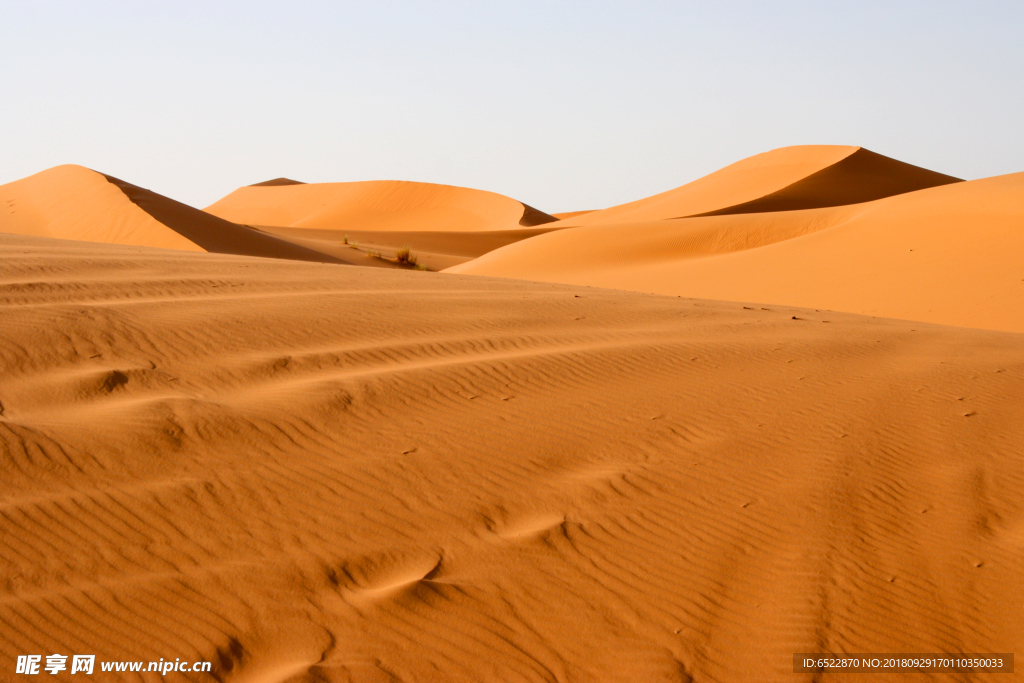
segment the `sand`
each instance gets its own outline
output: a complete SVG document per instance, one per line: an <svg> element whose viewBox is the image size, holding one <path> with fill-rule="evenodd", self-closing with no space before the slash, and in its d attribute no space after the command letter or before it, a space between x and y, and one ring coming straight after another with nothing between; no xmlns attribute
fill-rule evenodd
<svg viewBox="0 0 1024 683"><path fill-rule="evenodd" d="M521 202L495 193L453 186L401 181L377 181L307 184L285 178L279 178L238 189L204 210L223 219L249 226L283 241L327 254L348 264L399 267L389 261L399 249L410 248L421 267L436 271L464 263L493 249L549 231L545 224L554 224L558 219ZM385 259L371 258L371 254L380 254Z"/></svg>
<svg viewBox="0 0 1024 683"><path fill-rule="evenodd" d="M551 213L550 215L555 218L561 220L575 217L584 215L589 213L593 213L595 210L583 210L579 211L575 211L556 213Z"/></svg>
<svg viewBox="0 0 1024 683"><path fill-rule="evenodd" d="M289 243L306 247L355 265L368 265L382 267L399 267L390 261L398 249L405 247L411 249L419 264L432 271L439 271L465 263L496 249L551 231L547 225L506 230L463 231L387 230L334 230L319 228L264 227L259 229ZM370 258L370 252L380 253L385 259Z"/></svg>
<svg viewBox="0 0 1024 683"><path fill-rule="evenodd" d="M0 187L0 232L117 244L314 261L396 269L411 267L395 262L396 251L411 248L418 266L436 271L462 264L497 248L550 231L556 219L529 206L494 193L426 183L388 182L309 184L280 177L238 190L212 206L208 213L126 182L77 165L64 165ZM304 216L302 220L288 221L281 217L285 213Z"/></svg>
<svg viewBox="0 0 1024 683"><path fill-rule="evenodd" d="M0 425L3 666L22 653L89 652L105 659L183 658L214 661L213 681L801 681L846 679L792 674L793 652L1023 652L1024 558L1024 375L1020 335L784 307L766 307L510 280L378 269L2 235L0 239Z"/></svg>
<svg viewBox="0 0 1024 683"><path fill-rule="evenodd" d="M110 176L76 165L62 165L5 185L0 185L0 232L106 243L156 247L190 251L241 254L298 260L338 262L335 258L248 228L222 220L189 206Z"/></svg>
<svg viewBox="0 0 1024 683"><path fill-rule="evenodd" d="M666 192L632 202L563 219L560 223L566 227L661 220L698 215L749 213L827 207L863 202L912 191L956 182L960 179L911 165L858 147L827 145L804 145L780 148L746 158L690 183Z"/></svg>
<svg viewBox="0 0 1024 683"><path fill-rule="evenodd" d="M792 673L794 652L1024 653L1024 355L1024 173L965 182L854 147L804 146L759 154L668 193L607 209L548 215L508 197L466 188L399 182L308 184L282 177L235 191L205 212L88 168L63 165L0 188L0 680L28 680L12 673L19 654L96 654L99 661L209 660L212 672L166 679L229 683L484 681L828 682L850 676ZM389 260L404 244L435 274ZM924 676L882 674L872 681L935 680ZM938 680L1005 680L998 676L959 674ZM100 673L95 681L162 680Z"/></svg>
<svg viewBox="0 0 1024 683"><path fill-rule="evenodd" d="M259 227L309 228L334 230L478 232L488 230L509 230L555 222L555 218L523 203L496 193L453 186L401 181L375 181L305 184L283 178L238 189L206 208L206 212L232 222Z"/></svg>
<svg viewBox="0 0 1024 683"><path fill-rule="evenodd" d="M799 306L1024 333L1024 173L940 186L865 203L839 207L590 226L554 232L490 252L480 258L452 268L452 272L596 286L665 294Z"/></svg>

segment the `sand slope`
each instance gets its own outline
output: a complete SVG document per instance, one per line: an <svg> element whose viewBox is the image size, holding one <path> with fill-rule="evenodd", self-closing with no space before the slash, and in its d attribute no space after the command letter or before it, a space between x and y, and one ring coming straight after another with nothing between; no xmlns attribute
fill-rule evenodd
<svg viewBox="0 0 1024 683"><path fill-rule="evenodd" d="M579 216L594 212L594 210L582 210L576 211L555 213L549 214L553 217L562 220Z"/></svg>
<svg viewBox="0 0 1024 683"><path fill-rule="evenodd" d="M296 228L264 227L260 229L280 239L337 257L341 261L363 265L378 265L393 266L390 261L368 257L370 252L380 253L384 259L392 259L397 249L408 247L419 263L431 271L438 271L464 263L495 249L551 231L543 226L505 230L461 231L389 230L370 231L356 230L335 230L320 228Z"/></svg>
<svg viewBox="0 0 1024 683"><path fill-rule="evenodd" d="M205 209L210 214L238 223L257 226L373 231L440 231L451 232L517 229L552 222L556 219L522 203L495 193L452 186L400 181L377 181L307 184L280 179L240 188Z"/></svg>
<svg viewBox="0 0 1024 683"><path fill-rule="evenodd" d="M563 219L562 225L569 226L652 221L698 215L747 213L815 208L857 203L935 186L958 182L959 179L898 161L859 147L826 145L807 145L780 148L744 159L681 187L636 201Z"/></svg>
<svg viewBox="0 0 1024 683"><path fill-rule="evenodd" d="M653 223L587 227L554 232L497 250L469 263L453 268L453 272L569 283L708 298L777 303L1024 333L1024 173L943 186L853 206L811 210L697 218Z"/></svg>
<svg viewBox="0 0 1024 683"><path fill-rule="evenodd" d="M1024 556L1024 372L1019 335L782 308L763 308L566 286L66 242L0 235L0 591L3 662L25 652L94 652L102 659L209 658L219 681L812 681L791 671L793 652L1023 652Z"/></svg>
<svg viewBox="0 0 1024 683"><path fill-rule="evenodd" d="M115 178L75 165L62 165L0 187L0 232L107 243L146 246L193 251L205 251L304 260L335 261L334 258L215 217L189 206Z"/></svg>

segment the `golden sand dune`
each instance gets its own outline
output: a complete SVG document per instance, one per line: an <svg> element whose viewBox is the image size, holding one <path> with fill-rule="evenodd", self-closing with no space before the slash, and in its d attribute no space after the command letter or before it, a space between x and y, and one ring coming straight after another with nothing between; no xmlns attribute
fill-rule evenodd
<svg viewBox="0 0 1024 683"><path fill-rule="evenodd" d="M553 232L490 253L474 261L452 268L453 272L577 284L698 297L784 304L1024 333L1024 177L1022 173L942 186L857 205L826 209L694 218L650 223L586 227Z"/></svg>
<svg viewBox="0 0 1024 683"><path fill-rule="evenodd" d="M863 202L930 187L958 182L959 179L898 161L859 147L823 145L805 145L780 148L744 159L681 187L633 202L564 219L561 224L568 226L642 222L698 215L747 213L827 207Z"/></svg>
<svg viewBox="0 0 1024 683"><path fill-rule="evenodd" d="M304 260L337 261L334 258L218 218L150 191L77 165L62 165L0 187L0 232L96 242Z"/></svg>
<svg viewBox="0 0 1024 683"><path fill-rule="evenodd" d="M832 681L792 674L793 652L1023 652L1024 571L1024 374L1019 335L786 308L762 307L545 284L2 236L0 240L0 421L3 662L23 653L90 652L102 659L210 659L218 681ZM936 250L913 198L898 204L913 228L888 236L893 250ZM1006 178L938 190L991 199L1018 180ZM780 244L835 240L837 250L851 222ZM995 238L978 224L954 246L970 260L972 246ZM931 231L950 233L936 209ZM862 272L865 288L886 271Z"/></svg>
<svg viewBox="0 0 1024 683"><path fill-rule="evenodd" d="M417 231L474 232L492 230L509 230L554 222L555 218L515 200L495 193L452 186L400 181L377 181L307 184L281 179L240 188L205 209L209 213L233 222L254 226L326 229L338 231Z"/></svg>

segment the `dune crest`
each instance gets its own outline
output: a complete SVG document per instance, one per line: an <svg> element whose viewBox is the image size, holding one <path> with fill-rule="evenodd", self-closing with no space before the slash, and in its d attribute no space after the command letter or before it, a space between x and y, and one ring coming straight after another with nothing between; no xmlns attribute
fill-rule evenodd
<svg viewBox="0 0 1024 683"><path fill-rule="evenodd" d="M197 209L119 179L76 165L62 165L0 187L0 232L105 243L324 262L338 262L333 257L215 217Z"/></svg>
<svg viewBox="0 0 1024 683"><path fill-rule="evenodd" d="M364 181L347 183L279 184L242 187L206 208L208 213L236 223L256 226L336 230L473 232L531 227L553 222L557 219L523 203L495 193L459 187L404 181Z"/></svg>
<svg viewBox="0 0 1024 683"><path fill-rule="evenodd" d="M933 187L962 182L962 180L890 158L863 148L857 148L852 154L779 190L747 202L695 215L721 215L800 210L856 204Z"/></svg>
<svg viewBox="0 0 1024 683"><path fill-rule="evenodd" d="M806 145L779 148L744 159L678 188L629 203L565 219L563 224L572 226L651 221L701 215L791 210L843 205L873 200L897 194L962 181L952 177L895 160L859 147L830 145Z"/></svg>
<svg viewBox="0 0 1024 683"><path fill-rule="evenodd" d="M283 177L278 178L250 185L250 187L264 187L271 186L294 185L298 185L307 184L302 182Z"/></svg>

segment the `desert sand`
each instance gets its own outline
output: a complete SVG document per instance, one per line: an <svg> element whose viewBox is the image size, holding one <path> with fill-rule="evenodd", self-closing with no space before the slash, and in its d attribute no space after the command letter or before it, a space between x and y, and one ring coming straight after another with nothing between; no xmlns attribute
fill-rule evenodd
<svg viewBox="0 0 1024 683"><path fill-rule="evenodd" d="M491 193L413 183L306 185L284 177L237 191L205 212L82 167L64 166L0 187L0 614L3 679L22 653L93 653L101 660L207 660L214 670L176 680L264 683L423 681L846 681L842 674L793 674L794 652L1024 652L1024 573L1024 316L1024 174L963 182L852 147L802 147L761 154L664 195L609 209L548 215L532 226L527 205ZM445 273L419 272L367 256L342 239L415 239L440 262L463 259ZM1003 675L896 675L871 680L1009 680ZM161 680L100 673L95 680Z"/></svg>
<svg viewBox="0 0 1024 683"><path fill-rule="evenodd" d="M302 260L337 262L335 258L220 219L181 203L110 176L77 165L64 165L0 186L0 232L107 243L157 247L180 250L240 254Z"/></svg>
<svg viewBox="0 0 1024 683"><path fill-rule="evenodd" d="M606 287L664 294L792 305L1024 333L1024 177L1023 173L929 188L870 202L835 207L587 226L557 231L490 252L478 259L452 268L452 272Z"/></svg>
<svg viewBox="0 0 1024 683"><path fill-rule="evenodd" d="M555 213L551 213L550 215L555 218L560 220L570 218L581 216L585 214L592 213L595 211L593 210L581 210L579 211L575 211Z"/></svg>
<svg viewBox="0 0 1024 683"><path fill-rule="evenodd" d="M737 214L825 207L863 202L912 191L956 182L960 179L911 165L858 147L829 145L800 145L780 148L749 157L675 189L649 197L598 211L580 212L562 216L562 225L571 226L650 221L701 215Z"/></svg>
<svg viewBox="0 0 1024 683"><path fill-rule="evenodd" d="M515 200L495 193L453 186L401 181L371 181L340 183L305 183L281 178L240 188L206 208L206 212L232 222L257 226L340 229L350 227L363 230L454 231L506 230L521 227L530 227L554 221L553 217Z"/></svg>
<svg viewBox="0 0 1024 683"><path fill-rule="evenodd" d="M547 232L550 228L536 227L556 222L557 218L511 198L491 192L438 184L401 181L371 181L340 183L304 183L283 177L238 189L206 208L206 212L232 222L247 225L297 245L304 246L356 265L390 265L385 261L360 258L365 252L377 252L389 257L404 246L414 250L419 262L431 270L439 270L461 264L496 248Z"/></svg>

